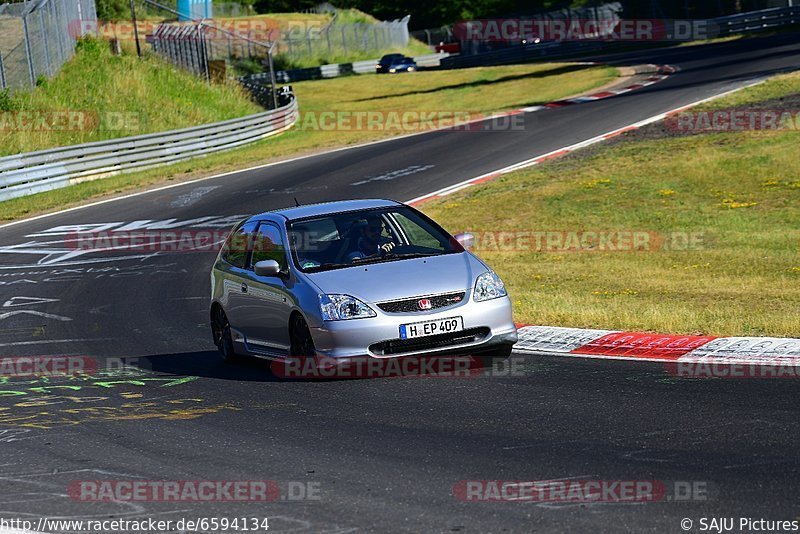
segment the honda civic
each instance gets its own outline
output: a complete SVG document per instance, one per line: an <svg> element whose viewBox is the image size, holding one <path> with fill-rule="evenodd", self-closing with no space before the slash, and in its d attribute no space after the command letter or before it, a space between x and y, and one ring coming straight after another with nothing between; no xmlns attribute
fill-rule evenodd
<svg viewBox="0 0 800 534"><path fill-rule="evenodd" d="M467 233L453 237L419 210L391 200L352 200L291 207L252 216L237 225L224 243L212 268L210 316L214 341L225 361L241 354L279 361L290 357L314 357L342 363L349 358L391 358L413 355L452 354L477 356L485 361L507 358L517 338L510 300L503 282L481 259L465 248L474 237Z"/></svg>

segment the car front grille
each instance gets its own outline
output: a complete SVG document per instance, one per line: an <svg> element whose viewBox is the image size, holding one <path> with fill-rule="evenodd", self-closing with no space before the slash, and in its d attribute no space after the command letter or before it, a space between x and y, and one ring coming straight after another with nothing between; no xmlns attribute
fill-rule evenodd
<svg viewBox="0 0 800 534"><path fill-rule="evenodd" d="M465 290L460 292L438 295L427 297L419 297L380 303L376 304L380 309L386 312L393 313L403 313L427 311L451 306L463 302L465 295ZM424 308L420 307L420 301L427 300L431 306Z"/></svg>
<svg viewBox="0 0 800 534"><path fill-rule="evenodd" d="M409 339L397 339L389 340L373 344L368 348L372 353L378 355L394 355L461 345L478 342L489 336L491 330L487 327L479 327L467 329L461 331Z"/></svg>

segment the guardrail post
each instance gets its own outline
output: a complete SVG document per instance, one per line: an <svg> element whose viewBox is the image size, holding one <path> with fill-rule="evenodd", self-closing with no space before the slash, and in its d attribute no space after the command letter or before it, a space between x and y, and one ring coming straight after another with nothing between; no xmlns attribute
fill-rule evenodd
<svg viewBox="0 0 800 534"><path fill-rule="evenodd" d="M205 44L205 36L202 30L202 23L198 23L196 30L197 30L198 56L198 60L201 64L197 66L202 70L200 72L204 73L207 83L211 82L209 73L207 52Z"/></svg>
<svg viewBox="0 0 800 534"><path fill-rule="evenodd" d="M330 37L330 30L328 29L326 29L326 33L325 31L327 44L328 53L331 54L332 54L332 49Z"/></svg>
<svg viewBox="0 0 800 534"><path fill-rule="evenodd" d="M66 60L69 54L65 48L65 39L62 35L62 37L56 40L58 49L59 59L59 63L63 64ZM56 2L53 4L54 12L54 16L56 20L63 20L65 16L63 12L64 12L64 7L61 2ZM81 20L81 26L83 21ZM99 24L98 29L99 31Z"/></svg>
<svg viewBox="0 0 800 534"><path fill-rule="evenodd" d="M277 82L275 74L274 64L273 59L273 49L277 43L277 41L274 41L268 50L268 56L272 94L273 100L274 109L278 109L277 90Z"/></svg>
<svg viewBox="0 0 800 534"><path fill-rule="evenodd" d="M6 89L7 86L6 83L5 69L3 60L2 53L0 53L0 89Z"/></svg>
<svg viewBox="0 0 800 534"><path fill-rule="evenodd" d="M48 37L44 17L44 10L40 8L39 12L42 31L44 53L45 55L46 71L48 76L52 76L54 74L52 71L52 65L50 59L50 54L48 41Z"/></svg>
<svg viewBox="0 0 800 534"><path fill-rule="evenodd" d="M22 18L23 26L25 49L28 69L31 86L35 86L35 75L34 71L32 54L30 42L29 28L28 27L27 16Z"/></svg>

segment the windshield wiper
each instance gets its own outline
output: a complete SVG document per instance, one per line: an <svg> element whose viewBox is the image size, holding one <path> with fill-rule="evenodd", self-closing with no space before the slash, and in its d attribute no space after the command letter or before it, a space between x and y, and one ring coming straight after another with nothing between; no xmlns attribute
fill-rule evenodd
<svg viewBox="0 0 800 534"><path fill-rule="evenodd" d="M351 267L357 265L354 263L325 263L317 266L306 268L306 272L310 273L324 271L334 269L347 267Z"/></svg>
<svg viewBox="0 0 800 534"><path fill-rule="evenodd" d="M328 263L308 268L305 271L310 273L342 268L379 263L399 259L408 259L435 256L447 253L390 253L380 256L372 256L361 258L355 258L349 263Z"/></svg>
<svg viewBox="0 0 800 534"><path fill-rule="evenodd" d="M413 253L395 253L389 252L381 257L381 259L405 259L427 257L440 255L442 253L421 253L417 252Z"/></svg>

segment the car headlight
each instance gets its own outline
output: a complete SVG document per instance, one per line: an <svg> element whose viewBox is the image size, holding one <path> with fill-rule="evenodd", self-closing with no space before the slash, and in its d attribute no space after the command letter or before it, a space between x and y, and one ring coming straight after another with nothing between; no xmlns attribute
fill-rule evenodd
<svg viewBox="0 0 800 534"><path fill-rule="evenodd" d="M320 296L320 308L323 320L328 321L355 319L373 317L377 314L368 306L361 301L349 295L337 294L324 294Z"/></svg>
<svg viewBox="0 0 800 534"><path fill-rule="evenodd" d="M505 286L501 279L493 271L489 271L482 274L477 278L474 290L474 301L479 302L498 298L508 295Z"/></svg>
<svg viewBox="0 0 800 534"><path fill-rule="evenodd" d="M391 68L390 71L390 73L395 73L396 71L396 69L395 68Z"/></svg>

